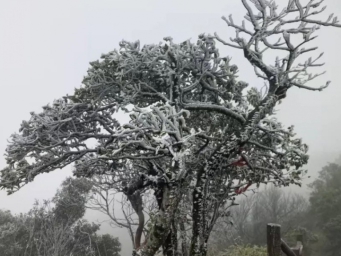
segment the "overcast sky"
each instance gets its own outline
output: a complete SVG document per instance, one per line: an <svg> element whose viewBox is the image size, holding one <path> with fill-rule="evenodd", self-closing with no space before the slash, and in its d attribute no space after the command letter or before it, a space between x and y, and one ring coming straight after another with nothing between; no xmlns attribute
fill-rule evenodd
<svg viewBox="0 0 341 256"><path fill-rule="evenodd" d="M0 0L0 152L4 154L9 136L17 131L22 120L30 118L29 111L40 111L42 106L66 94L71 94L75 87L79 87L90 61L98 59L101 54L117 48L121 39L134 41L138 39L144 44L160 42L164 36L172 36L177 43L189 39L196 40L198 34L218 32L221 37L228 39L233 33L220 18L233 12L234 17L241 17L245 13L239 0L212 0L208 1L198 0L77 0L40 1L32 0ZM278 118L286 125L294 124L298 134L310 147L310 161L308 168L313 177L329 161L335 160L341 152L340 144L341 140L340 126L341 122L341 85L340 58L341 30L328 28L318 32L320 36L315 43L325 54L323 58L327 72L323 79L332 81L331 87L321 93L299 90L291 90L285 100L279 107ZM72 172L70 167L47 174L41 175L33 182L14 195L8 196L3 192L0 193L0 208L8 209L15 213L24 212L30 209L35 199L47 199L52 197L63 179ZM254 85L259 85L260 81L253 79L251 67L243 60L242 53L222 46L220 51L233 57L232 61L240 67L240 79ZM327 11L341 15L341 0L325 0L328 7ZM130 255L129 245L119 229L111 230L107 226L105 230L120 238L124 244L124 255ZM93 220L101 217L92 213L87 215ZM0 158L0 169L5 166L4 158ZM321 84L312 83L315 87Z"/></svg>

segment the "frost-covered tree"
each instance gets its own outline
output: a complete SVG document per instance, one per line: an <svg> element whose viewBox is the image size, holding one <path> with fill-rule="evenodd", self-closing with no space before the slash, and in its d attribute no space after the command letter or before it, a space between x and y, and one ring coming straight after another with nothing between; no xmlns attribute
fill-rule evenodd
<svg viewBox="0 0 341 256"><path fill-rule="evenodd" d="M319 60L322 55L311 57L317 47L308 45L316 38L313 34L322 26L340 27L337 18L332 15L324 22L314 18L325 10L320 1L312 0L303 5L299 0L289 0L287 7L280 11L274 0L240 0L246 10L245 20L239 25L231 17L223 18L229 27L235 29L235 36L229 42L216 35L200 35L196 44L188 41L177 44L168 36L161 44L140 46L139 42L120 42L120 49L102 55L101 60L92 62L81 88L75 90L74 94L55 101L52 105L46 105L41 113L31 113L31 118L21 124L20 132L12 135L7 151L7 167L1 171L1 186L10 193L16 191L39 174L52 171L74 163L74 175L89 177L96 175L113 174L111 182L116 189L126 195L134 210L141 212L141 198L146 191L153 190L158 209L146 231L145 241L141 243L141 235L135 253L142 255L155 255L161 247L164 255L206 255L208 239L217 220L233 204L235 196L246 191L250 186L271 182L281 186L300 183L303 165L307 163L307 146L293 133L293 127L285 128L275 117L274 109L278 101L286 97L286 91L293 87L322 91L328 84L315 88L307 84L319 75L310 73L312 68L321 66ZM267 91L263 92L237 78L238 67L230 62L229 57L220 57L216 43L239 49L246 59L254 68L256 75L266 83ZM114 117L120 109L130 114L130 123L120 124Z"/></svg>

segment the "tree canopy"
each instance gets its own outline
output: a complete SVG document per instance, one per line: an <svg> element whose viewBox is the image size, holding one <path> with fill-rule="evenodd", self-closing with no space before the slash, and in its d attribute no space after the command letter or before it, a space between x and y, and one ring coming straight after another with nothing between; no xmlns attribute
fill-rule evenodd
<svg viewBox="0 0 341 256"><path fill-rule="evenodd" d="M217 220L233 203L235 196L245 192L251 185L271 182L281 186L300 183L304 164L308 162L307 145L294 135L293 126L286 128L276 119L274 109L277 103L286 97L286 92L293 87L320 91L328 86L329 82L319 87L310 87L309 82L321 74L311 73L311 69L323 65L319 61L322 55L310 56L316 48L308 45L316 37L312 34L323 26L340 27L337 18L329 17L325 22L314 18L326 8L320 6L323 1L310 1L305 6L298 0L289 0L287 7L280 11L275 1L259 0L240 0L246 10L245 21L240 25L236 24L231 16L223 18L227 25L235 29L236 35L228 42L217 35L200 35L196 43L188 41L176 43L168 36L159 44L141 46L139 42L122 41L119 49L102 55L100 60L92 62L81 88L75 90L74 94L65 96L44 107L41 113L31 113L31 119L22 122L19 132L12 135L6 153L7 167L1 171L1 187L11 193L19 189L41 173L48 172L73 164L75 175L85 177L96 175L111 175L110 186L125 194L139 217L143 208L141 198L146 190L154 190L159 209L151 221L152 225L146 232L145 243L141 245L142 228L136 233L135 251L143 255L154 255L162 247L165 255L175 255L179 250L184 255L206 255L208 238ZM266 91L259 90L238 78L238 67L231 62L230 58L220 56L217 46L219 42L226 46L237 48L254 68L256 75L265 82ZM124 111L131 116L128 124L120 124L115 117L118 111ZM267 56L280 56L269 62Z"/></svg>

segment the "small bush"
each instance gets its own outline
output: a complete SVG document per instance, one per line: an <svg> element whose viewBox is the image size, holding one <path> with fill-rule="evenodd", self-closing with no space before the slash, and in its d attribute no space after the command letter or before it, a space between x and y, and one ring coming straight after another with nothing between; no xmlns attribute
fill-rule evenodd
<svg viewBox="0 0 341 256"><path fill-rule="evenodd" d="M267 250L265 247L253 246L244 246L238 245L240 246L233 246L228 249L224 252L222 252L217 255L221 256L267 256Z"/></svg>

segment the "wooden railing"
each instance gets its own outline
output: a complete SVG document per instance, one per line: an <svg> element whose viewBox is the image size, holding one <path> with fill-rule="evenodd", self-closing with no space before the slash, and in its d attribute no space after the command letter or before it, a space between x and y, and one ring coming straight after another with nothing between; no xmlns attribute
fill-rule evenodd
<svg viewBox="0 0 341 256"><path fill-rule="evenodd" d="M294 248L290 248L287 244L281 237L281 231L280 233L281 226L277 224L268 224L267 227L267 240L268 256L281 256L281 252L283 252L288 256L303 256L303 252L302 237L298 236L297 239L297 244Z"/></svg>

